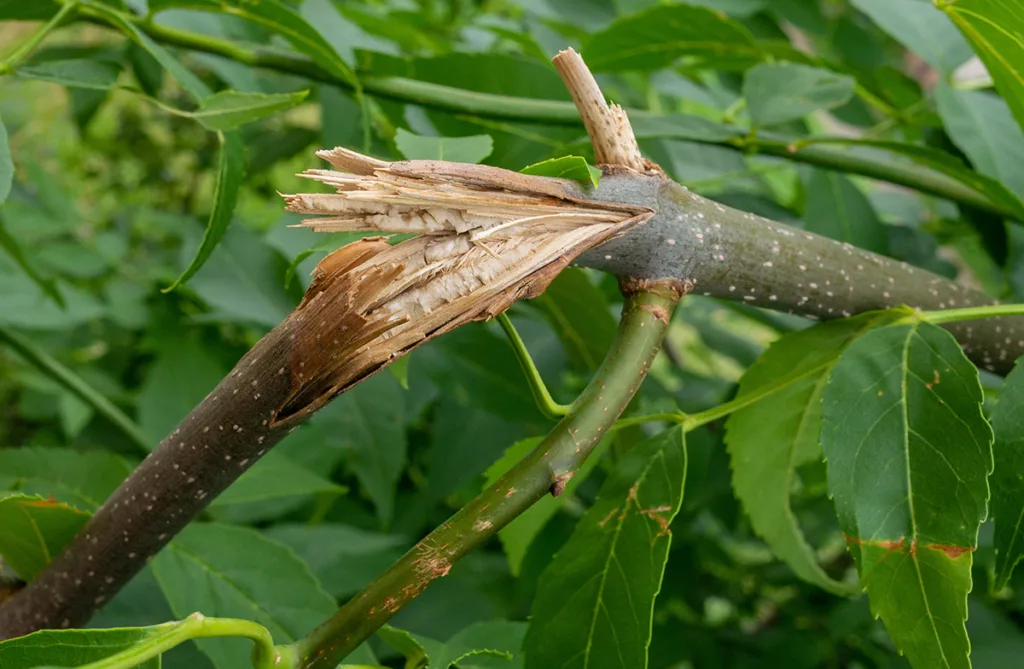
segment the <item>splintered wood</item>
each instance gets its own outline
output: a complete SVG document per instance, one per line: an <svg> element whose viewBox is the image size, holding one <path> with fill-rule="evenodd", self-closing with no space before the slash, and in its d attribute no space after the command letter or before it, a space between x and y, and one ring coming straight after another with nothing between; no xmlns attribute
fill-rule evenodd
<svg viewBox="0 0 1024 669"><path fill-rule="evenodd" d="M288 211L322 215L301 223L317 231L358 231L420 235L391 246L380 236L367 238L339 249L320 262L302 303L291 318L291 377L297 380L292 394L274 418L277 424L302 417L422 343L467 322L491 318L508 308L515 300L537 296L580 253L651 218L653 211L643 206L589 201L574 182L524 175L492 167L437 161L384 162L341 148L317 153L339 170L310 170L301 175L336 188L336 193L284 195Z"/></svg>

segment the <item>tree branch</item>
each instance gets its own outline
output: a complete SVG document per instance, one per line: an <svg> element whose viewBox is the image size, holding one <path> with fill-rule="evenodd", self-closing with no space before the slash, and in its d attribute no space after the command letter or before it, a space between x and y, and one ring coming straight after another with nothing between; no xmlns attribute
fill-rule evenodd
<svg viewBox="0 0 1024 669"><path fill-rule="evenodd" d="M751 137L744 128L736 126L736 135L727 139L689 134L684 139L745 152L756 152L886 181L1012 219L1018 215L1016 211L961 182L936 171L916 165L817 146L794 147L791 140L766 133ZM580 125L580 117L573 103L489 94L400 77L359 76L363 91L370 95L445 111L466 113L488 118L537 122L562 125ZM294 75L352 90L352 83L328 72L309 59L297 53L262 47L244 47L229 41L184 31L127 14L123 17L158 42L191 50L214 54L251 66ZM666 117L643 110L626 110L634 123L652 122L656 127L665 127ZM109 27L102 19L81 14L77 18ZM679 119L707 124L707 119L678 114ZM671 132L653 131L644 137L671 136Z"/></svg>
<svg viewBox="0 0 1024 669"><path fill-rule="evenodd" d="M674 307L687 288L680 281L624 283L627 298L618 332L602 365L568 414L533 452L442 525L433 531L369 586L305 639L295 645L304 669L328 669L337 666L340 661L436 579L445 576L456 561L488 539L549 492L557 497L628 404L644 379L667 331Z"/></svg>
<svg viewBox="0 0 1024 669"><path fill-rule="evenodd" d="M707 200L670 181L647 177L606 175L593 197L620 202L645 202L657 212L650 222L583 254L576 263L622 276L677 279L693 282L693 292L818 319L840 318L867 311L904 305L926 310L934 310L995 304L991 297L911 265ZM1024 317L1009 316L968 323L947 324L973 361L995 373L1007 373L1024 351Z"/></svg>

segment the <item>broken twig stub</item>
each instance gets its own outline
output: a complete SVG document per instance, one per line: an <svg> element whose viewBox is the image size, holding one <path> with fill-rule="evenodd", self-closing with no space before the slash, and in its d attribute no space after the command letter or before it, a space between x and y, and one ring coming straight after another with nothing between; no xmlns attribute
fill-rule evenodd
<svg viewBox="0 0 1024 669"><path fill-rule="evenodd" d="M520 174L492 167L437 161L410 161L389 163L339 148L317 153L341 171L312 169L301 175L336 188L334 193L285 195L288 211L320 215L301 224L318 231L364 231L368 233L411 233L419 236L392 246L381 236L370 237L338 249L319 264L302 304L290 318L294 344L290 360L294 390L275 418L277 424L298 420L415 347L466 322L488 319L506 310L515 300L537 296L579 254L650 219L655 212L646 206L591 200L575 182Z"/></svg>

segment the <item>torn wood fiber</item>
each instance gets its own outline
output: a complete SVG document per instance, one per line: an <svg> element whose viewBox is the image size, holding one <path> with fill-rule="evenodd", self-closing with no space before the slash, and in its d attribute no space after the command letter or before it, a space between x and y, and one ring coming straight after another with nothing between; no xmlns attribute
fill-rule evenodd
<svg viewBox="0 0 1024 669"><path fill-rule="evenodd" d="M322 215L302 222L302 226L325 232L358 231L420 235L392 246L382 236L368 237L337 250L319 264L302 304L289 319L293 391L276 415L275 425L300 420L334 397L429 339L471 321L488 319L507 309L515 300L537 296L577 255L653 217L654 210L640 205L590 201L573 181L523 175L492 167L437 161L384 162L341 148L317 153L341 171L311 169L301 175L336 188L334 193L284 195L288 211Z"/></svg>

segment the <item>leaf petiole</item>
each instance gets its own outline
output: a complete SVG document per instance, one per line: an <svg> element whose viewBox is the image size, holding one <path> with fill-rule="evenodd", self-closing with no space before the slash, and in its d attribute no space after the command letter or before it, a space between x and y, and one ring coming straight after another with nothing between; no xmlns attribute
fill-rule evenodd
<svg viewBox="0 0 1024 669"><path fill-rule="evenodd" d="M568 414L571 408L569 405L559 404L554 400L514 325L505 313L497 315L496 319L506 334L529 384L532 393L539 409L547 417L556 420Z"/></svg>

